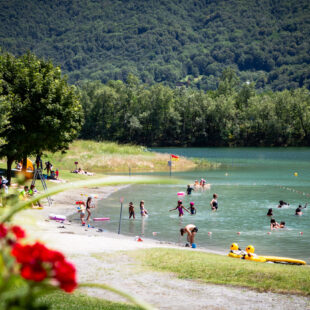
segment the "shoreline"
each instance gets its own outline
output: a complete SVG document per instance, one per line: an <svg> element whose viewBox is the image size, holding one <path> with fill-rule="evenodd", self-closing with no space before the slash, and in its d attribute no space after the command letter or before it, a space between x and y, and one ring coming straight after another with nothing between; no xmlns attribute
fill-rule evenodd
<svg viewBox="0 0 310 310"><path fill-rule="evenodd" d="M89 229L73 222L63 223L47 219L50 213L59 213L68 216L75 214L76 210L75 201L80 199L80 194L96 194L103 200L116 191L130 185L113 186L73 189L53 196L53 203L51 207L46 206L43 210L28 209L20 213L14 218L14 222L23 226L28 234L28 241L34 241L39 240L45 243L47 247L63 252L76 267L78 276L78 282L99 283L104 283L123 291L128 292L133 296L145 301L159 309L170 309L187 310L190 302L192 309L202 310L207 307L218 309L231 309L231 301L234 300L234 304L239 304L238 308L246 310L263 309L288 309L295 307L306 310L310 303L310 299L306 297L279 294L267 292L260 293L250 289L205 283L189 279L181 279L171 273L153 271L143 267L125 252L151 248L173 248L185 251L197 251L197 249L182 247L174 244L151 239L143 238L143 242L136 242L132 236L120 235L108 231L98 232L94 229ZM106 291L91 289L78 289L87 295L117 302L126 302L119 295ZM200 248L199 251L218 254L224 254ZM154 294L149 294L150 290Z"/></svg>

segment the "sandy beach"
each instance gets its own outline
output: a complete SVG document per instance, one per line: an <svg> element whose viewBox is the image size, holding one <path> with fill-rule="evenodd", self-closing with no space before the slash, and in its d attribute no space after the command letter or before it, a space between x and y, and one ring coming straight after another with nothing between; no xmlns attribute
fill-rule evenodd
<svg viewBox="0 0 310 310"><path fill-rule="evenodd" d="M128 255L127 251L157 247L179 247L175 245L148 239L138 242L132 237L120 235L106 231L100 232L94 228L83 227L75 222L61 223L47 219L50 213L59 214L68 216L76 213L75 201L80 200L82 195L91 193L97 195L99 200L104 199L114 192L125 186L105 186L107 187L85 188L68 190L52 197L53 203L51 207L46 206L43 210L28 209L17 215L15 221L23 226L27 231L30 240L40 240L46 243L49 247L62 251L76 265L80 282L104 283L126 292L160 309L209 309L293 309L310 309L310 299L305 297L270 293L259 293L248 289L208 284L197 281L180 279L172 274L151 271L144 268L136 261ZM92 289L82 289L90 295L114 301L124 301L117 295L104 291ZM190 251L195 250L183 248Z"/></svg>

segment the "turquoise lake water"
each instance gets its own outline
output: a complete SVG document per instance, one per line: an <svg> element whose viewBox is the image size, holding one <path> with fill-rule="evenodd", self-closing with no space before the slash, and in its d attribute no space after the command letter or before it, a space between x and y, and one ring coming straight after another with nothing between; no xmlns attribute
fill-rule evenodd
<svg viewBox="0 0 310 310"><path fill-rule="evenodd" d="M222 163L220 168L212 170L199 170L184 172L173 172L173 177L182 180L185 185L134 185L117 192L106 199L100 202L100 207L95 210L94 217L107 216L111 218L110 222L99 223L95 225L117 233L120 208L120 197L124 197L124 206L122 220L121 233L134 236L142 235L148 238L185 244L185 238L180 238L179 228L191 223L200 228L195 240L198 247L228 252L231 243L236 241L243 250L249 244L254 245L257 254L284 256L303 259L310 263L310 206L304 210L304 216L295 216L295 210L299 204L305 205L310 199L310 148L159 148L152 150L185 156L205 158L211 161ZM184 205L188 208L190 200L194 202L197 209L197 214L193 216L186 213L183 218L179 218L177 211L168 212L175 207L178 199L177 192L185 191L188 183L204 177L211 185L211 189L204 192L195 192L190 196L185 196L183 200ZM275 218L277 222L285 221L288 229L273 231L270 235L270 218L265 215L269 208L273 208ZM217 212L212 212L209 205L213 192L218 194L219 208ZM139 211L139 200L144 200L146 208L149 212L149 217L142 220ZM136 214L136 220L128 220L128 204L130 200L134 202ZM291 204L280 209L277 208L279 200L283 200ZM158 173L153 175L168 175L168 168L166 173ZM298 176L293 175L297 172ZM153 232L158 233L154 236Z"/></svg>

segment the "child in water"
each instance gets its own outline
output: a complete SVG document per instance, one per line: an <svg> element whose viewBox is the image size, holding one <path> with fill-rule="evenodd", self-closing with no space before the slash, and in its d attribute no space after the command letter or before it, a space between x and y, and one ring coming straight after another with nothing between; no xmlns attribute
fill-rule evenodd
<svg viewBox="0 0 310 310"><path fill-rule="evenodd" d="M142 199L140 202L140 212L141 216L145 216L148 215L148 211L144 208L144 202Z"/></svg>
<svg viewBox="0 0 310 310"><path fill-rule="evenodd" d="M133 218L134 219L135 219L135 215L133 203L131 201L129 204L129 220L132 216Z"/></svg>
<svg viewBox="0 0 310 310"><path fill-rule="evenodd" d="M274 209L270 208L267 213L267 216L273 216L273 210Z"/></svg>
<svg viewBox="0 0 310 310"><path fill-rule="evenodd" d="M196 208L194 206L195 203L194 202L190 202L190 206L189 211L190 209L190 214L192 215L196 214Z"/></svg>
<svg viewBox="0 0 310 310"><path fill-rule="evenodd" d="M285 222L283 221L281 221L279 227L280 228L285 228Z"/></svg>
<svg viewBox="0 0 310 310"><path fill-rule="evenodd" d="M218 207L218 203L217 200L218 196L215 192L213 195L213 198L210 203L211 207L212 212L213 211L217 211Z"/></svg>
<svg viewBox="0 0 310 310"><path fill-rule="evenodd" d="M177 207L173 209L169 210L169 212L174 210L178 209L179 213L179 217L182 217L184 214L183 209L185 210L189 213L190 213L182 204L182 200L179 200L178 203Z"/></svg>

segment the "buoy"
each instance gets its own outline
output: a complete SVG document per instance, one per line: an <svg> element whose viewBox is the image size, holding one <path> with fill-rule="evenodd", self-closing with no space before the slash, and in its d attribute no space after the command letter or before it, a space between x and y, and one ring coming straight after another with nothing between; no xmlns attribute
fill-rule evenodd
<svg viewBox="0 0 310 310"><path fill-rule="evenodd" d="M298 175L297 171L296 173L295 171L294 176L296 176L297 178Z"/></svg>
<svg viewBox="0 0 310 310"><path fill-rule="evenodd" d="M237 232L238 235L242 234L240 233L242 232Z"/></svg>
<svg viewBox="0 0 310 310"><path fill-rule="evenodd" d="M180 196L184 196L185 194L185 192L178 192L177 195Z"/></svg>
<svg viewBox="0 0 310 310"><path fill-rule="evenodd" d="M208 235L212 235L212 232L208 232Z"/></svg>
<svg viewBox="0 0 310 310"><path fill-rule="evenodd" d="M303 232L300 232L300 235L303 235Z"/></svg>

